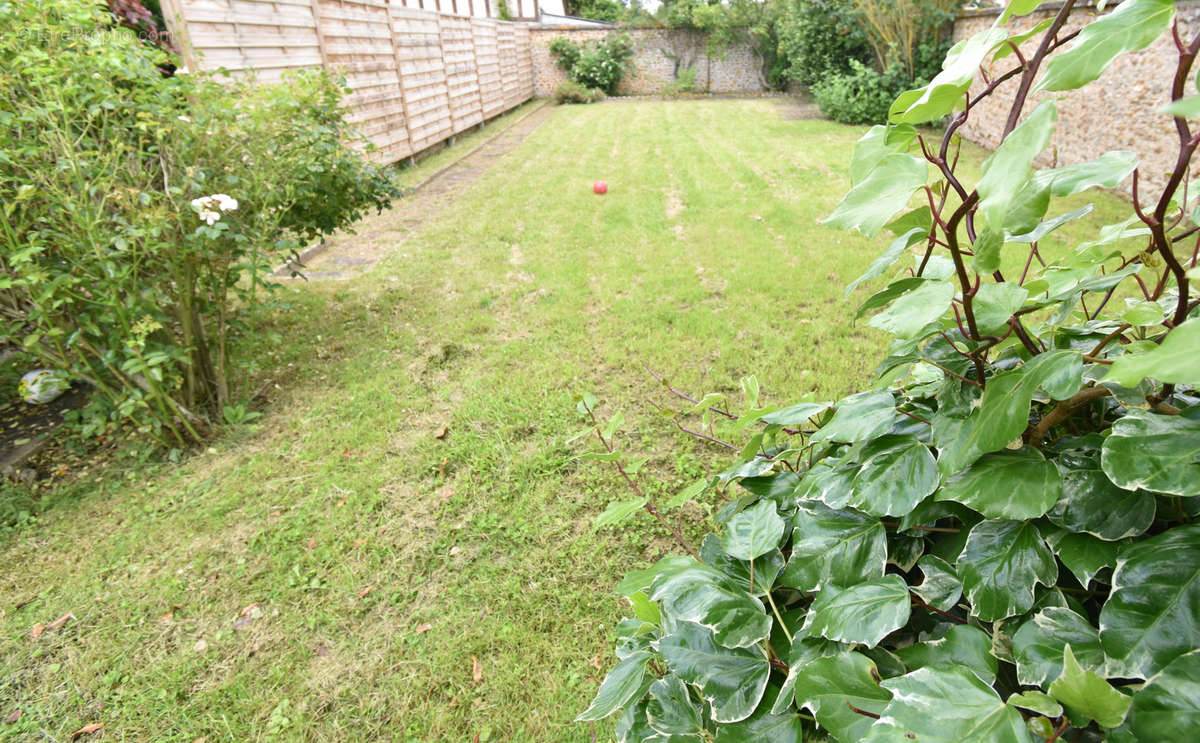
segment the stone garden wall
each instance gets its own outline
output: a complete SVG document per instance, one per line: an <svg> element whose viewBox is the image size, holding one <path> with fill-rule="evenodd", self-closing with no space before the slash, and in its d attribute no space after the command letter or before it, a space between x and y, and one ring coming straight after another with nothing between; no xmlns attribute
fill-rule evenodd
<svg viewBox="0 0 1200 743"><path fill-rule="evenodd" d="M759 76L759 63L747 47L738 45L710 58L704 53L705 41L702 35L661 28L605 29L542 28L531 27L531 36L535 96L549 96L566 77L547 48L555 38L567 37L579 45L602 39L611 34L622 33L629 35L635 50L633 61L634 73L622 79L616 92L623 95L643 95L659 93L674 80L674 62L666 55L682 53L691 61L696 73L696 90L716 93L742 93L761 92L767 90Z"/></svg>
<svg viewBox="0 0 1200 743"><path fill-rule="evenodd" d="M1056 156L1058 166L1085 162L1113 149L1135 151L1141 162L1141 176L1150 192L1162 187L1177 158L1178 138L1170 115L1155 112L1170 100L1171 73L1176 67L1177 52L1169 32L1144 51L1119 56L1100 79L1081 90L1033 95L1024 111L1031 111L1038 102L1049 96L1058 100L1059 117L1051 148L1041 156L1040 166L1049 166ZM1001 92L973 111L962 132L966 138L989 148L997 147L1016 86L1011 83L1001 88ZM955 40L966 39L993 24L1000 10L970 12L959 19L955 27ZM1183 36L1189 39L1200 27L1200 0L1176 0ZM1053 17L1062 3L1053 3L1028 16L1008 22L1013 30L1026 30L1046 18ZM1077 28L1098 16L1095 7L1089 3L1074 11L1067 29ZM1007 70L1014 60L1011 56L989 70L989 75ZM1036 47L1037 36L1020 48L1028 56ZM1188 83L1188 94L1196 93L1194 82ZM1131 181L1125 182L1124 191L1131 191ZM1109 2L1108 11L1117 5Z"/></svg>

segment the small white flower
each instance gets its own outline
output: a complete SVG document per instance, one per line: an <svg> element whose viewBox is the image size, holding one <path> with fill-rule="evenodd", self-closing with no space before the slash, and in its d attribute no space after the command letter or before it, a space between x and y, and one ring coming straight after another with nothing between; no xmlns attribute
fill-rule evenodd
<svg viewBox="0 0 1200 743"><path fill-rule="evenodd" d="M235 199L225 194L215 194L209 198L216 201L221 212L236 211L238 207L238 201Z"/></svg>
<svg viewBox="0 0 1200 743"><path fill-rule="evenodd" d="M219 221L221 216L218 212L206 210L200 210L199 215L200 219L206 222L211 227L215 222Z"/></svg>
<svg viewBox="0 0 1200 743"><path fill-rule="evenodd" d="M191 123L191 119L187 116L183 115L181 115L176 118L180 121Z"/></svg>

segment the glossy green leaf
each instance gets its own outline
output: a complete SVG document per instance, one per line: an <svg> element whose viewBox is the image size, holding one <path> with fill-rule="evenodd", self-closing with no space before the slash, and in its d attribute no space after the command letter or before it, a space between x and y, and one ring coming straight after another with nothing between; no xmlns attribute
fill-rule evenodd
<svg viewBox="0 0 1200 743"><path fill-rule="evenodd" d="M1165 311L1162 305L1157 302L1147 301L1141 301L1134 304L1120 314L1121 319L1135 327L1141 327L1160 324L1165 317Z"/></svg>
<svg viewBox="0 0 1200 743"><path fill-rule="evenodd" d="M1092 212L1094 207L1091 203L1077 209L1057 216L1051 219L1040 222L1033 230L1025 233L1008 236L1007 241L1017 243L1031 243L1039 241L1052 232L1063 225L1081 218Z"/></svg>
<svg viewBox="0 0 1200 743"><path fill-rule="evenodd" d="M1048 210L1050 202L1050 193L1048 188L1036 185L1036 172L1034 178L1030 180L1012 197L1002 229L1006 235L1023 235L1038 229L1044 216Z"/></svg>
<svg viewBox="0 0 1200 743"><path fill-rule="evenodd" d="M932 279L922 277L909 277L896 280L890 283L883 289L873 294L859 306L854 318L855 322L872 310L884 307L899 297L920 287L927 281Z"/></svg>
<svg viewBox="0 0 1200 743"><path fill-rule="evenodd" d="M905 625L909 619L911 603L905 581L897 575L887 575L882 578L858 583L843 588L832 584L826 585L814 599L803 627L810 635L817 635L839 642L860 644L873 648L888 634Z"/></svg>
<svg viewBox="0 0 1200 743"><path fill-rule="evenodd" d="M747 718L754 712L763 696L770 673L768 659L761 647L729 648L718 644L709 630L690 622L679 622L673 632L659 642L660 651L670 670L686 682L696 686L704 699L711 704L713 721L720 723L736 722Z"/></svg>
<svg viewBox="0 0 1200 743"><path fill-rule="evenodd" d="M648 500L645 496L625 501L615 501L609 504L605 511L596 518L594 523L597 528L615 525L624 522L643 509Z"/></svg>
<svg viewBox="0 0 1200 743"><path fill-rule="evenodd" d="M1061 491L1061 478L1054 463L1048 461L1035 449L1025 448L1017 451L1007 450L986 454L961 473L947 480L935 496L939 500L948 500L960 503L991 519L1033 519L1045 514L1059 499Z"/></svg>
<svg viewBox="0 0 1200 743"><path fill-rule="evenodd" d="M769 425L778 425L789 426L805 424L810 419L821 414L832 407L832 403L799 403L761 416L760 420Z"/></svg>
<svg viewBox="0 0 1200 743"><path fill-rule="evenodd" d="M859 468L856 462L847 462L844 458L830 457L818 462L806 472L795 492L797 500L818 500L833 508L843 508L849 503L853 489L853 480Z"/></svg>
<svg viewBox="0 0 1200 743"><path fill-rule="evenodd" d="M1047 607L1021 623L1012 637L1013 658L1016 664L1018 681L1023 685L1043 687L1062 673L1063 648L1070 643L1080 664L1089 670L1104 671L1105 657L1100 644L1099 631L1085 618L1069 609L1060 607Z"/></svg>
<svg viewBox="0 0 1200 743"><path fill-rule="evenodd" d="M1057 116L1057 107L1053 98L1042 102L1004 139L996 150L983 164L982 175L977 187L980 198L979 208L991 225L1003 225L1014 196L1032 176L1032 164L1035 157L1048 146Z"/></svg>
<svg viewBox="0 0 1200 743"><path fill-rule="evenodd" d="M1150 490L1156 492L1187 496L1200 495L1200 422L1181 416L1162 415L1139 409L1129 409L1125 416L1116 421L1102 448L1101 465L1104 472L1115 485L1128 490Z"/></svg>
<svg viewBox="0 0 1200 743"><path fill-rule="evenodd" d="M894 123L922 124L943 117L960 104L978 69L988 55L1006 40L1007 32L1002 28L993 27L980 32L970 38L956 43L947 53L942 70L925 87L902 93L891 106L888 119Z"/></svg>
<svg viewBox="0 0 1200 743"><path fill-rule="evenodd" d="M753 573L751 573L751 562L734 558L726 553L721 545L721 539L714 534L708 534L703 540L700 550L701 560L721 572L739 588L755 596L764 595L774 584L785 562L782 552L777 548L753 560Z"/></svg>
<svg viewBox="0 0 1200 743"><path fill-rule="evenodd" d="M852 155L849 170L852 185L857 185L867 178L888 156L905 152L916 138L917 133L914 127L907 125L876 125L860 138L856 144Z"/></svg>
<svg viewBox="0 0 1200 743"><path fill-rule="evenodd" d="M1137 542L1121 554L1114 572L1111 593L1100 614L1100 639L1108 660L1106 675L1111 677L1148 678L1162 669L1173 659L1200 646L1200 524L1194 523L1174 528L1155 537Z"/></svg>
<svg viewBox="0 0 1200 743"><path fill-rule="evenodd" d="M648 724L646 717L646 699L626 707L625 711L618 719L613 732L618 743L643 743L657 734Z"/></svg>
<svg viewBox="0 0 1200 743"><path fill-rule="evenodd" d="M772 711L779 694L778 690L769 686L757 710L748 718L739 722L724 724L718 727L714 743L802 743L804 730L802 719L792 711L777 713Z"/></svg>
<svg viewBox="0 0 1200 743"><path fill-rule="evenodd" d="M1146 48L1167 30L1175 10L1173 0L1125 0L1115 11L1084 26L1080 34L1068 48L1050 58L1041 80L1035 85L1033 90L1063 91L1078 88L1098 78L1118 55Z"/></svg>
<svg viewBox="0 0 1200 743"><path fill-rule="evenodd" d="M1063 711L1062 706L1051 697L1043 692L1033 690L1011 695L1006 702L1009 706L1013 706L1028 710L1047 717L1056 718L1062 715Z"/></svg>
<svg viewBox="0 0 1200 743"><path fill-rule="evenodd" d="M1101 539L1112 541L1142 534L1149 528L1155 517L1156 504L1153 496L1143 491L1132 491L1116 487L1100 469L1064 468L1061 497L1047 515L1051 521L1069 531L1089 534Z"/></svg>
<svg viewBox="0 0 1200 743"><path fill-rule="evenodd" d="M1058 197L1067 197L1094 187L1110 189L1116 188L1137 168L1138 160L1136 154L1128 151L1109 151L1094 160L1058 168L1037 171L1032 178L1035 186L1049 189L1051 195Z"/></svg>
<svg viewBox="0 0 1200 743"><path fill-rule="evenodd" d="M927 176L927 163L921 158L899 153L885 155L867 177L853 187L823 223L832 227L848 230L857 229L868 237L874 237L892 217L906 206L914 191L925 184Z"/></svg>
<svg viewBox="0 0 1200 743"><path fill-rule="evenodd" d="M993 682L998 668L998 660L991 654L992 640L988 634L975 627L967 625L955 625L939 638L923 641L895 651L908 668L960 666L968 668L981 678L989 683Z"/></svg>
<svg viewBox="0 0 1200 743"><path fill-rule="evenodd" d="M967 668L957 667L922 668L900 677L884 680L881 684L893 692L893 697L877 722L876 726L897 728L909 739L929 743L1032 743L1020 712L1004 703L992 688Z"/></svg>
<svg viewBox="0 0 1200 743"><path fill-rule="evenodd" d="M797 707L809 709L822 727L836 740L842 743L856 743L861 740L874 720L854 711L849 706L879 715L891 698L891 693L879 684L875 663L859 652L844 652L832 657L819 658L805 665L803 672L796 681L794 693Z"/></svg>
<svg viewBox="0 0 1200 743"><path fill-rule="evenodd" d="M690 564L679 569L661 574L653 583L650 598L660 603L660 608L674 619L694 622L711 630L718 643L731 648L746 647L759 642L769 635L771 623L761 603L748 593L735 586L720 571L690 559Z"/></svg>
<svg viewBox="0 0 1200 743"><path fill-rule="evenodd" d="M647 665L653 656L649 651L640 651L626 657L606 676L590 706L576 718L576 721L591 721L603 719L626 705L643 692L643 681Z"/></svg>
<svg viewBox="0 0 1200 743"><path fill-rule="evenodd" d="M973 252L972 265L975 271L981 274L990 274L998 270L1001 264L1001 257L1005 236L1002 229L989 224L980 231L972 247Z"/></svg>
<svg viewBox="0 0 1200 743"><path fill-rule="evenodd" d="M656 604L649 599L646 593L640 591L633 594L628 597L634 611L636 617L643 622L657 625L661 620L661 614Z"/></svg>
<svg viewBox="0 0 1200 743"><path fill-rule="evenodd" d="M617 586L615 592L620 595L628 596L639 591L648 591L655 578L662 573L676 570L691 564L691 558L679 555L670 555L659 560L653 565L648 568L628 572Z"/></svg>
<svg viewBox="0 0 1200 743"><path fill-rule="evenodd" d="M854 476L849 504L857 509L876 516L901 516L908 513L937 488L939 477L936 462L929 448L912 435L884 435L867 444L860 456L860 468Z"/></svg>
<svg viewBox="0 0 1200 743"><path fill-rule="evenodd" d="M1028 291L1019 285L1011 282L983 284L972 301L977 325L982 334L1003 334L1008 327L1011 316L1021 308L1028 296Z"/></svg>
<svg viewBox="0 0 1200 743"><path fill-rule="evenodd" d="M1000 17L997 23L1002 24L1006 23L1010 18L1026 15L1034 11L1043 0L1010 0Z"/></svg>
<svg viewBox="0 0 1200 743"><path fill-rule="evenodd" d="M947 281L924 281L919 287L896 300L889 308L871 318L868 324L872 327L888 332L903 338L911 338L928 325L936 321L947 311L956 292L955 285Z"/></svg>
<svg viewBox="0 0 1200 743"><path fill-rule="evenodd" d="M963 584L965 594L973 609L973 613L984 621L993 621L1025 613L1033 606L1035 584L1053 585L1057 577L1057 563L1034 525L1030 522L986 520L972 528L956 564L956 570Z"/></svg>
<svg viewBox="0 0 1200 743"><path fill-rule="evenodd" d="M1102 569L1115 567L1117 557L1122 547L1121 543L1102 540L1089 534L1070 532L1064 529L1047 527L1042 529L1044 539L1058 558L1085 588Z"/></svg>
<svg viewBox="0 0 1200 743"><path fill-rule="evenodd" d="M1200 95L1194 95L1179 99L1159 109L1160 112L1170 114L1176 117L1187 118L1200 118Z"/></svg>
<svg viewBox="0 0 1200 743"><path fill-rule="evenodd" d="M1127 723L1129 729L1139 741L1184 741L1192 739L1200 728L1200 650L1193 650L1173 660L1158 673L1151 677L1143 688L1135 694Z"/></svg>
<svg viewBox="0 0 1200 743"><path fill-rule="evenodd" d="M952 566L941 558L931 554L927 554L919 559L917 565L925 578L922 583L911 588L925 603L946 612L957 603L962 593L962 584Z"/></svg>
<svg viewBox="0 0 1200 743"><path fill-rule="evenodd" d="M697 736L703 732L703 723L699 706L692 698L686 685L679 677L673 674L669 674L651 683L649 688L646 709L647 724L656 732L666 735Z"/></svg>
<svg viewBox="0 0 1200 743"><path fill-rule="evenodd" d="M1031 403L1036 390L1041 386L1053 399L1067 399L1082 386L1083 363L1079 352L1062 349L1043 353L1018 368L992 377L988 382L978 410L956 424L952 417L935 416L933 429L934 439L940 450L939 469L945 474L955 474L984 454L1003 449L1028 427Z"/></svg>
<svg viewBox="0 0 1200 743"><path fill-rule="evenodd" d="M848 297L859 284L880 277L898 262L910 246L922 240L929 231L918 227L909 230L895 239L883 253L873 261L866 271L847 286L845 290L845 296Z"/></svg>
<svg viewBox="0 0 1200 743"><path fill-rule="evenodd" d="M1072 714L1072 721L1078 723L1077 717L1093 720L1102 727L1109 728L1116 727L1123 722L1133 699L1117 691L1103 677L1081 667L1068 644L1064 648L1062 673L1048 688L1049 694L1064 705Z"/></svg>
<svg viewBox="0 0 1200 743"><path fill-rule="evenodd" d="M1191 319L1172 329L1158 346L1146 353L1124 354L1117 357L1102 381L1133 388L1144 378L1149 377L1163 383L1200 385L1200 319Z"/></svg>
<svg viewBox="0 0 1200 743"><path fill-rule="evenodd" d="M774 501L762 500L732 517L725 525L725 531L722 537L722 545L725 552L732 557L743 560L751 560L778 548L783 536L786 525L784 521L778 514Z"/></svg>
<svg viewBox="0 0 1200 743"><path fill-rule="evenodd" d="M895 411L895 400L891 392L883 391L874 391L856 394L839 401L836 405L834 416L811 437L812 442L831 441L846 443L855 443L872 439L888 431L901 415Z"/></svg>
<svg viewBox="0 0 1200 743"><path fill-rule="evenodd" d="M802 502L797 505L791 555L778 583L803 591L814 591L831 582L847 585L862 580L881 578L884 574L886 559L886 532L879 520L852 510L836 510L818 502Z"/></svg>

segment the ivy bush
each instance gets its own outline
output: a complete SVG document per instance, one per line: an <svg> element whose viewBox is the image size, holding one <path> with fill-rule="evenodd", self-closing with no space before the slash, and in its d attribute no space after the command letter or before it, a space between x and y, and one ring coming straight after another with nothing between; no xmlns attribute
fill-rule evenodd
<svg viewBox="0 0 1200 743"><path fill-rule="evenodd" d="M1129 0L1077 32L1063 30L1074 0L1029 35L1009 32L1008 20L1035 10L1038 0L1013 0L994 26L954 46L936 78L892 102L888 124L874 127L858 142L849 168L852 187L825 223L873 236L888 228L898 236L849 289L889 274L896 278L866 300L857 315L894 337L872 387L841 400L764 408L754 378L744 380L745 406L735 414L711 396L691 401L690 411L729 417L748 437L731 467L665 501L648 497L640 464L615 445L620 418L601 421L591 395L578 401L604 451L589 456L613 462L635 497L612 503L597 521L606 526L647 511L686 551L628 575L618 586L635 613L617 626L616 663L580 721L618 715L618 741L801 741L815 732L841 742L1183 741L1200 729L1200 505L1200 302L1191 284L1200 276L1200 199L1185 183L1200 136L1185 117L1200 115L1200 96L1185 97L1200 39L1183 37L1171 0ZM1179 156L1161 191L1149 194L1134 154L1112 151L1090 162L1047 169L1033 166L1049 144L1060 104L1051 96L1030 107L1030 92L1074 90L1093 82L1117 56L1149 45L1170 28L1178 53L1178 65L1166 71ZM1131 215L1052 261L1037 251L1040 239L1092 210L1054 208L1059 199L1097 187L1114 188L1133 176ZM959 130L981 102L1004 92L1012 100L1000 144L972 183L958 166ZM693 548L667 513L713 489L731 497L713 516L718 529ZM971 90L976 73L988 59L1008 66ZM939 141L915 127L950 116Z"/></svg>
<svg viewBox="0 0 1200 743"><path fill-rule="evenodd" d="M201 440L227 407L245 398L235 357L236 338L253 331L253 318L267 300L267 275L306 241L348 226L369 208L383 208L399 190L386 170L369 163L347 143L355 140L338 102L345 90L322 73L298 73L277 87L163 73L173 67L169 54L118 25L102 6L66 0L39 3L0 2L0 59L0 232L6 249L0 257L0 322L4 336L38 365L52 367L68 378L88 380L97 392L84 426L89 434L126 420L172 446Z"/></svg>

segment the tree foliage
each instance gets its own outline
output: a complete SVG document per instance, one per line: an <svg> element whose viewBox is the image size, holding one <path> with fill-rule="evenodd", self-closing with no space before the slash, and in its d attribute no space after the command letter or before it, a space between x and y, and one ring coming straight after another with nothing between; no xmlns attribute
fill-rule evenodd
<svg viewBox="0 0 1200 743"><path fill-rule="evenodd" d="M1200 727L1200 523L1200 302L1195 293L1200 226L1197 193L1183 186L1199 137L1185 118L1175 117L1179 157L1160 192L1149 194L1133 154L1116 151L1088 163L1040 170L1061 103L1026 104L1031 90L1084 87L1120 55L1144 47L1169 30L1175 6L1168 0L1129 0L1079 33L1064 29L1074 1L1068 0L1021 55L1010 54L1008 20L1036 8L1037 2L1013 3L994 27L954 47L937 77L893 101L889 120L861 137L850 165L851 189L825 223L873 236L888 228L898 236L856 284L894 275L858 312L893 337L872 388L836 401L765 407L755 378L743 379L744 405L736 411L711 394L689 404L668 414L728 417L746 439L727 469L666 500L639 484L640 464L616 446L620 419L601 420L596 399L585 394L578 407L635 497L613 503L602 518L611 525L644 510L674 536L684 552L626 576L618 588L635 612L617 627L617 663L581 721L617 715L617 740L801 741L815 730L837 741L1184 741ZM1134 175L1132 215L1052 261L1038 251L1038 240L1090 210L1056 210L1057 200L1092 188L1118 186ZM984 99L1013 94L1000 145L974 181L958 166L959 130ZM669 512L712 491L729 496L712 516L716 529L696 550ZM1200 42L1176 24L1177 65L1165 71L1175 111L1193 105L1184 95ZM997 57L1011 66L970 90L976 69ZM914 127L949 117L939 142Z"/></svg>

